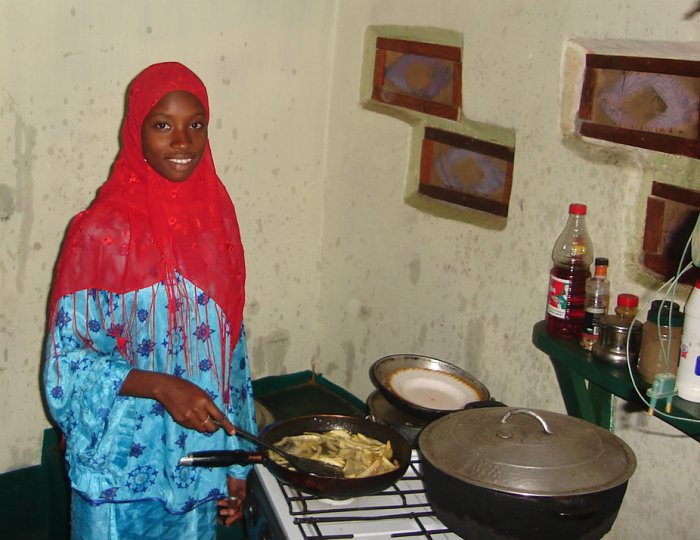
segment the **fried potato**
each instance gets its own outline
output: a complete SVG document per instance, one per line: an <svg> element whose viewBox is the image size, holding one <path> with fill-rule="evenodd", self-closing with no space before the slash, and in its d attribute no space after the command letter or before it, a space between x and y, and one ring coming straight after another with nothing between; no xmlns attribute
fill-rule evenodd
<svg viewBox="0 0 700 540"><path fill-rule="evenodd" d="M295 456L314 459L335 465L341 468L345 478L362 478L385 473L395 470L399 466L397 461L393 458L393 452L390 441L381 442L359 433L354 433L341 429L337 429L322 433L306 432L300 435L284 437L273 445ZM276 464L294 470L286 460L273 452L270 456Z"/></svg>

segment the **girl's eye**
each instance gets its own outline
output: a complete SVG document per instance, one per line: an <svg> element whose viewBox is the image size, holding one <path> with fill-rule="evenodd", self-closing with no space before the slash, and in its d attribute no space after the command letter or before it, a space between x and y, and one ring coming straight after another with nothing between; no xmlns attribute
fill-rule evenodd
<svg viewBox="0 0 700 540"><path fill-rule="evenodd" d="M198 121L196 121L191 124L191 127L196 130L202 129L204 126L204 122Z"/></svg>
<svg viewBox="0 0 700 540"><path fill-rule="evenodd" d="M170 127L169 126L166 122L158 122L154 124L155 129L160 130L166 130Z"/></svg>

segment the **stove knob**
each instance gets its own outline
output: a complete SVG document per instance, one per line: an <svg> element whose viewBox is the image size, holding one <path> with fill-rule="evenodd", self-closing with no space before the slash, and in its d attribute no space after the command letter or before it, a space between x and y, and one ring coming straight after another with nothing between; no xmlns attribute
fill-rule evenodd
<svg viewBox="0 0 700 540"><path fill-rule="evenodd" d="M243 507L244 520L247 540L274 540L269 531L269 528L263 512L261 509L261 502L258 497L257 491L254 486L251 486L252 482L248 482L249 488Z"/></svg>

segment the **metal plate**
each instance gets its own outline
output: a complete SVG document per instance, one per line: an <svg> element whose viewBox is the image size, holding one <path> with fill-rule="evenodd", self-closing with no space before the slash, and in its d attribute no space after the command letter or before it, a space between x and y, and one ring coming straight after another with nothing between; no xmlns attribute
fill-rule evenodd
<svg viewBox="0 0 700 540"><path fill-rule="evenodd" d="M404 411L424 419L432 419L463 408L466 404L489 399L490 395L486 387L474 377L460 368L445 361L421 355L399 354L384 357L376 361L370 368L370 378L382 395L395 406Z"/></svg>

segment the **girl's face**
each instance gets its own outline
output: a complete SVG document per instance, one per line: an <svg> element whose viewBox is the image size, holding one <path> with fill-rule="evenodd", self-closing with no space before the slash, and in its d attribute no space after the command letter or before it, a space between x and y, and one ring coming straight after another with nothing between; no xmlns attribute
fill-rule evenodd
<svg viewBox="0 0 700 540"><path fill-rule="evenodd" d="M162 97L151 110L143 121L141 134L143 155L151 167L162 176L173 182L181 182L188 179L200 161L207 146L208 138L205 109L197 97L187 91L173 91Z"/></svg>

